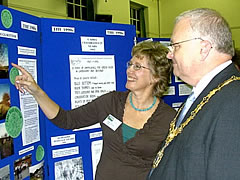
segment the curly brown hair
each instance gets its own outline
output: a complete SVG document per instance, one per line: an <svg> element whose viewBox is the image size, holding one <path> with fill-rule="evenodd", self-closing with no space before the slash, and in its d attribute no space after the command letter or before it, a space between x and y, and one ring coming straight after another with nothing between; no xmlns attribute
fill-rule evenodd
<svg viewBox="0 0 240 180"><path fill-rule="evenodd" d="M153 89L153 95L157 97L162 97L162 96L167 89L170 81L171 71L172 73L172 61L167 58L168 50L168 48L167 48L158 41L142 41L134 46L132 50L132 56L140 56L144 55L148 58L148 62L149 68L150 68L152 73L155 78L159 78L159 80L155 85Z"/></svg>

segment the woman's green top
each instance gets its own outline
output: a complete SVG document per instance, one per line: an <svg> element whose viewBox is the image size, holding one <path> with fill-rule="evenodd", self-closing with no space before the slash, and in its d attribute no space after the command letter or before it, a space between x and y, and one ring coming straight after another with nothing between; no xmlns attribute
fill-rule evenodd
<svg viewBox="0 0 240 180"><path fill-rule="evenodd" d="M123 141L124 143L130 139L135 136L135 135L138 130L138 129L133 128L124 123L122 123L122 129Z"/></svg>

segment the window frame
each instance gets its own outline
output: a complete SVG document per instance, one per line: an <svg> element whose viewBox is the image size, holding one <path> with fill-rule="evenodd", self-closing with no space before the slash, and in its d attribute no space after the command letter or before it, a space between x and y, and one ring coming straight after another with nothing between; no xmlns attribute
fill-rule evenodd
<svg viewBox="0 0 240 180"><path fill-rule="evenodd" d="M0 5L2 5L8 7L8 0L0 0Z"/></svg>
<svg viewBox="0 0 240 180"><path fill-rule="evenodd" d="M82 20L87 20L87 0L66 0L66 11L67 11L66 13L68 18ZM69 10L70 6L72 10L71 14L72 12L71 16ZM85 1L85 4L82 3ZM71 1L73 2L70 2Z"/></svg>
<svg viewBox="0 0 240 180"><path fill-rule="evenodd" d="M141 5L131 2L130 3L130 23L131 25L135 25L136 29L136 37L146 37L146 30L145 26L146 26L145 22L144 18L145 20L145 7ZM135 17L134 15L135 13Z"/></svg>

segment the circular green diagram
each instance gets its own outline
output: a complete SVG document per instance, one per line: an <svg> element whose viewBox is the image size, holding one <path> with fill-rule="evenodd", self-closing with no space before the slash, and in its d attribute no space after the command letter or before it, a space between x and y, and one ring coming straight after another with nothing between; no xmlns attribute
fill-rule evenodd
<svg viewBox="0 0 240 180"><path fill-rule="evenodd" d="M10 81L14 86L16 76L20 75L19 74L19 73L18 69L16 67L12 67L10 71L10 76L9 74Z"/></svg>
<svg viewBox="0 0 240 180"><path fill-rule="evenodd" d="M23 124L23 119L22 114L19 108L15 106L11 107L10 107L7 113L5 122L5 126L6 130L11 137L15 138L19 136L22 130Z"/></svg>
<svg viewBox="0 0 240 180"><path fill-rule="evenodd" d="M43 158L45 153L44 149L42 145L40 145L37 147L36 154L36 159L37 161L41 161Z"/></svg>
<svg viewBox="0 0 240 180"><path fill-rule="evenodd" d="M10 28L11 27L13 22L13 18L11 12L9 10L5 9L3 11L2 9L1 15L1 19L2 23L5 28Z"/></svg>

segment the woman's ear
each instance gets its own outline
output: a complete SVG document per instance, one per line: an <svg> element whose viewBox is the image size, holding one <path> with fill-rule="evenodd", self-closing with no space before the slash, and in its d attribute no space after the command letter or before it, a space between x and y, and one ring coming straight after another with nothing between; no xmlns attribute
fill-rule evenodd
<svg viewBox="0 0 240 180"><path fill-rule="evenodd" d="M157 83L160 79L161 78L157 78L153 76L152 77L150 83L150 85Z"/></svg>

